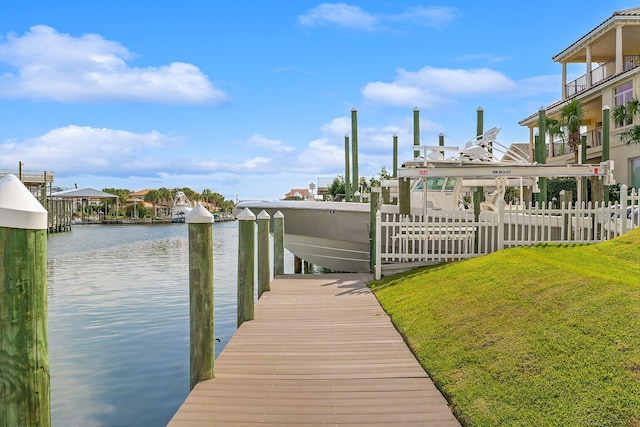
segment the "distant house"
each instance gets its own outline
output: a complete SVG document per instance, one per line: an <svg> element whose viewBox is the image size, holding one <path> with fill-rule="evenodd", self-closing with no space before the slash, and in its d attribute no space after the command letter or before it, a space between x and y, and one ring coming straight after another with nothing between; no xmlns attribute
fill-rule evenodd
<svg viewBox="0 0 640 427"><path fill-rule="evenodd" d="M157 218L168 218L171 214L171 206L162 203L158 203L154 204L149 202L144 201L145 196L152 190L150 189L145 189L130 193L127 203L134 203L140 206L144 206L151 211L152 217Z"/></svg>
<svg viewBox="0 0 640 427"><path fill-rule="evenodd" d="M615 12L608 18L551 59L562 65L562 74L561 99L543 109L547 117L558 120L563 107L572 99L578 99L584 108L583 122L587 148L585 163L600 163L602 158L603 109L608 106L611 110L618 105L623 105L631 99L640 97L640 7ZM625 123L616 123L611 116L609 125L610 159L615 162L614 175L616 182L636 188L640 187L640 147L636 144L628 144L620 139L620 134L638 122L638 118ZM575 162L574 156L567 144L561 140L551 141L547 137L546 156L546 164L566 164ZM529 152L532 160L534 144L539 125L538 121L539 113L537 112L519 122L529 128ZM584 67L584 73L575 80L567 82L568 64L579 64Z"/></svg>
<svg viewBox="0 0 640 427"><path fill-rule="evenodd" d="M151 191L151 189L144 189L134 192L130 193L130 199L135 199L144 200L144 198L149 191Z"/></svg>
<svg viewBox="0 0 640 427"><path fill-rule="evenodd" d="M289 193L288 192L282 200L307 200L312 199L312 195L309 190L309 189L304 188L306 189L291 189Z"/></svg>

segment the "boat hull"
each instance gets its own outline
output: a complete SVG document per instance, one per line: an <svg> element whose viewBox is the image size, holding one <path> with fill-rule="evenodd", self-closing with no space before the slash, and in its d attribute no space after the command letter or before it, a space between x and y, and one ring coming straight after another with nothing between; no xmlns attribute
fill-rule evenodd
<svg viewBox="0 0 640 427"><path fill-rule="evenodd" d="M260 201L256 202L241 202L236 206L237 212L248 207L256 216L264 209L272 218L279 210L284 216L285 241L284 245L286 249L301 259L333 271L346 272L370 272L370 206L364 203L320 202L294 201L296 202L281 201L267 202Z"/></svg>

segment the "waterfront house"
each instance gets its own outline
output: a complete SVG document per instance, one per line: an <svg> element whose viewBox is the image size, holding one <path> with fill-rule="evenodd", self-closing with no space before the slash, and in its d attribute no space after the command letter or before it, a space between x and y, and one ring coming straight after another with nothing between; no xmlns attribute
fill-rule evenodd
<svg viewBox="0 0 640 427"><path fill-rule="evenodd" d="M583 133L586 137L586 157L582 163L599 163L602 159L602 138L603 109L607 106L612 110L618 105L624 105L633 98L640 98L640 7L614 12L611 16L551 59L562 65L561 99L543 108L548 118L558 119L564 106L575 97L583 105ZM615 162L614 176L617 183L640 189L640 145L626 142L621 139L621 133L640 123L638 116L623 122L615 122L612 113L609 123L610 159ZM566 142L560 139L552 140L546 137L546 164L561 164L574 163L574 154ZM519 122L529 128L529 153L532 159L535 135L538 131L538 123L539 111ZM568 67L576 67L584 73L574 80L568 82Z"/></svg>
<svg viewBox="0 0 640 427"><path fill-rule="evenodd" d="M291 189L289 193L285 194L285 197L281 200L308 200L312 199L312 196L309 190L310 189Z"/></svg>

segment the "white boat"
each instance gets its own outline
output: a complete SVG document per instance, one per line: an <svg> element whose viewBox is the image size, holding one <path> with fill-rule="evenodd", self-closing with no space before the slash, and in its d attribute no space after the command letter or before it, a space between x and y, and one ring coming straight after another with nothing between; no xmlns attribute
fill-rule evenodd
<svg viewBox="0 0 640 427"><path fill-rule="evenodd" d="M186 215L193 209L193 206L183 191L178 190L174 198L173 205L171 211L171 221L174 223L184 223Z"/></svg>
<svg viewBox="0 0 640 427"><path fill-rule="evenodd" d="M571 176L606 176L612 180L611 168L598 165L541 165L529 163L526 159L526 154L509 151L509 157L505 156L507 149L495 140L500 128L494 128L471 140L463 150L451 147L418 147L424 150L424 156L405 163L399 171L399 177L411 179L411 214L436 216L453 211L466 211L473 216L473 207L465 203L465 196L469 196L476 188L481 187L488 193L487 200L480 205L482 211L494 211L498 200L503 198L507 186L535 187L538 177ZM237 204L234 210L236 214L248 207L256 216L263 209L272 217L279 210L285 217L285 248L298 257L313 264L335 271L348 272L370 272L371 243L370 239L371 219L370 204L357 202L285 201L244 201ZM382 181L382 187L389 187L392 195L398 196L398 179ZM382 212L399 213L398 205L385 205L380 208ZM454 150L455 157L445 159L444 152ZM508 161L498 160L494 154L502 154Z"/></svg>

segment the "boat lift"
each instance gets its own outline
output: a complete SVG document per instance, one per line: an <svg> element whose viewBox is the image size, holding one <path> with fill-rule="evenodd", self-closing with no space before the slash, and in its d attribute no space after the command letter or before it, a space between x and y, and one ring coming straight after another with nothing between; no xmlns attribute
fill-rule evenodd
<svg viewBox="0 0 640 427"><path fill-rule="evenodd" d="M398 177L405 178L446 177L479 178L494 178L505 177L514 178L527 177L531 178L546 177L603 177L605 185L612 185L616 183L613 175L614 165L612 159L598 164L586 164L582 165L574 164L559 165L500 162L464 162L448 161L428 162L403 167L398 170Z"/></svg>

